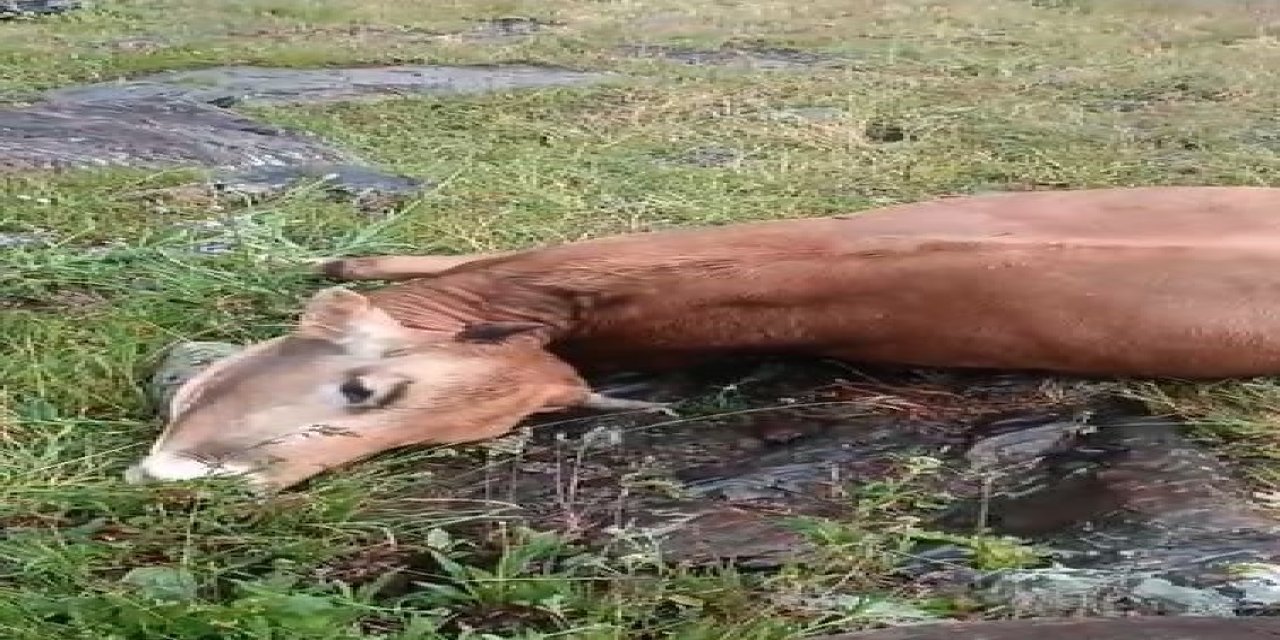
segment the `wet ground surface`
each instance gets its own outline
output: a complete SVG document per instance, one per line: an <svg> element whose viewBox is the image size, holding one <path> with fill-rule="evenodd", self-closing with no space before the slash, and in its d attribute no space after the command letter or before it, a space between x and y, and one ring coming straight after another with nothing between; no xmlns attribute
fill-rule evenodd
<svg viewBox="0 0 1280 640"><path fill-rule="evenodd" d="M373 213L385 210L412 198L429 188L434 187L436 183L412 177L393 175L370 167L353 164L316 163L287 166L263 166L239 171L221 172L214 175L211 186L213 194L219 197L229 197L244 201L265 200L303 184L319 185L328 195L341 199L352 200L364 212Z"/></svg>
<svg viewBox="0 0 1280 640"><path fill-rule="evenodd" d="M436 65L309 69L233 66L165 72L124 80L69 87L48 92L38 104L0 110L0 172L115 166L143 168L183 167L212 169L223 173L216 183L233 185L232 193L277 194L321 173L329 177L330 192L366 201L374 197L383 208L421 190L430 180L388 173L307 133L268 125L228 109L241 105L287 105L336 102L414 95L453 95L595 84L612 78L615 74L530 65L449 66ZM639 46L620 49L617 54L702 66L750 69L792 69L838 65L847 62L800 51L772 48L725 48L714 50ZM555 25L522 16L482 22L459 37L486 39L530 36ZM73 3L0 2L0 18L9 6L49 12L73 7ZM723 165L720 160L694 159L695 164Z"/></svg>
<svg viewBox="0 0 1280 640"><path fill-rule="evenodd" d="M317 138L269 125L219 107L191 101L125 100L99 100L90 102L48 102L29 107L0 111L0 173L6 172L104 166L152 167L179 166L242 169L267 165L284 166L357 161L352 155L331 147Z"/></svg>
<svg viewBox="0 0 1280 640"><path fill-rule="evenodd" d="M84 4L79 0L0 0L0 20L59 14L79 9Z"/></svg>
<svg viewBox="0 0 1280 640"><path fill-rule="evenodd" d="M606 79L607 74L526 65L476 66L457 67L425 65L323 69L303 69L248 67L223 67L162 73L139 77L126 82L111 82L72 87L51 92L47 96L54 101L93 102L189 100L226 107L242 103L272 105L349 101L362 98L404 95L438 95L483 93L517 89L588 84Z"/></svg>
<svg viewBox="0 0 1280 640"><path fill-rule="evenodd" d="M479 453L429 465L430 489L413 497L455 503L467 511L482 503L495 520L519 521L587 543L607 553L655 555L668 564L713 565L728 562L752 570L817 560L822 550L798 529L796 517L815 516L841 522L858 517L860 488L898 478L910 460L937 460L939 471L912 481L917 495L952 496L946 508L926 516L930 528L962 534L983 528L1032 540L1049 552L1042 567L987 572L968 569L971 547L923 542L904 557L897 570L903 581L945 592L962 592L998 610L1025 616L1152 614L1226 617L1272 613L1280 599L1280 526L1251 502L1245 487L1215 457L1182 437L1178 420L1147 414L1140 404L1123 398L1113 383L1007 374L877 371L830 362L734 362L661 378L600 381L601 388L626 389L647 399L678 401L679 418L653 413L556 415L541 419L534 428L478 447ZM206 344L175 353L156 379L160 395L231 347Z"/></svg>
<svg viewBox="0 0 1280 640"><path fill-rule="evenodd" d="M1228 620L1180 617L1176 618L1147 617L1138 619L1082 620L1053 620L1037 621L1025 620L918 626L867 632L816 637L811 640L1026 640L1033 637L1042 640L1262 640L1280 637L1280 619L1248 619Z"/></svg>
<svg viewBox="0 0 1280 640"><path fill-rule="evenodd" d="M322 178L331 193L354 198L363 206L374 200L380 209L420 192L430 181L386 172L316 137L261 122L227 109L244 103L275 105L343 101L403 95L436 95L477 93L594 83L609 75L526 65L462 67L406 66L335 69L284 69L249 67L223 67L155 74L126 81L77 86L48 92L45 101L30 106L0 110L0 173L22 171L114 166L142 168L186 167L212 169L221 173L213 182L220 192L258 197L278 193L303 183Z"/></svg>
<svg viewBox="0 0 1280 640"><path fill-rule="evenodd" d="M668 563L713 564L728 561L753 569L814 560L821 551L796 529L796 515L844 521L857 517L860 487L901 477L905 455L941 460L942 472L917 480L916 491L954 498L927 526L962 535L986 528L1031 540L1050 552L1041 568L983 572L963 569L973 550L945 544L920 544L898 568L904 580L967 593L996 608L1032 616L1146 614L1229 616L1270 613L1280 599L1280 526L1251 502L1245 489L1216 458L1182 437L1177 419L1148 415L1140 404L1120 397L1115 384L1006 374L869 371L834 363L768 363L751 368L741 363L658 383L657 396L696 399L679 420L661 416L596 416L538 427L522 451L478 468L465 465L437 472L445 488L433 497L481 500L513 505L508 514L588 541L617 553L655 552Z"/></svg>

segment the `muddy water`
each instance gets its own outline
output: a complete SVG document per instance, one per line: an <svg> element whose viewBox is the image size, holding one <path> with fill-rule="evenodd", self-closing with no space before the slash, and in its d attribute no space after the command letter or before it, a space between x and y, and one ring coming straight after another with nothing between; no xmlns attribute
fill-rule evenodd
<svg viewBox="0 0 1280 640"><path fill-rule="evenodd" d="M921 477L909 487L919 495L954 496L947 508L929 513L926 526L966 534L982 528L1028 538L1051 552L1043 568L984 572L964 569L968 548L922 545L899 569L903 578L971 592L989 604L1039 616L1139 613L1230 616L1271 612L1280 601L1280 526L1251 503L1246 490L1220 461L1182 437L1177 419L1147 414L1142 406L1119 396L1119 386L1106 382L1001 374L855 369L841 363L733 362L662 378L598 381L602 388L626 389L645 399L678 400L678 418L653 413L556 415L542 418L514 448L502 442L489 445L488 460L468 456L431 465L434 481L424 497L490 504L495 518L516 519L593 544L610 553L656 555L665 561L692 564L732 562L746 568L765 568L812 559L817 550L795 526L795 516L819 516L845 522L857 517L858 491L872 482L900 480L905 456L925 456L940 462L940 472ZM171 386L191 372L165 377Z"/></svg>
<svg viewBox="0 0 1280 640"><path fill-rule="evenodd" d="M242 103L267 104L271 105L348 101L359 98L405 95L454 95L595 83L607 78L607 74L576 71L529 65L453 66L426 65L314 69L269 68L240 66L166 72L137 78L127 82L111 82L70 87L49 92L48 97L56 102L189 101L225 106Z"/></svg>
<svg viewBox="0 0 1280 640"><path fill-rule="evenodd" d="M905 578L947 582L972 591L992 604L1035 615L1143 613L1227 616L1268 612L1279 602L1280 527L1251 503L1243 486L1217 459L1183 438L1178 420L1147 414L1141 405L1119 397L1116 384L1001 374L858 371L839 364L776 363L748 368L742 363L654 383L648 397L692 397L680 419L651 415L547 420L521 452L482 467L459 468L439 475L457 480L438 495L485 499L513 505L509 513L623 553L655 552L668 562L709 563L731 560L744 567L762 568L811 559L816 549L795 529L793 516L855 519L858 487L901 477L904 455L927 456L942 461L942 472L917 481L919 491L957 498L925 524L947 531L966 534L984 528L1029 539L1050 551L1045 567L1020 571L954 571L970 553L966 548L922 545L901 570Z"/></svg>
<svg viewBox="0 0 1280 640"><path fill-rule="evenodd" d="M239 66L164 72L131 79L68 87L47 92L43 101L29 106L0 109L0 173L111 166L143 168L194 167L221 171L217 186L239 193L278 192L323 173L339 191L400 197L412 195L425 185L421 179L384 172L352 154L304 132L273 126L226 108L242 104L283 105L339 102L409 95L455 95L591 84L610 78L609 74L573 71L529 65L450 66L405 66L317 69L289 69ZM0 1L0 18L4 18L4 3Z"/></svg>
<svg viewBox="0 0 1280 640"><path fill-rule="evenodd" d="M1262 640L1273 639L1280 635L1280 619L1262 619L1226 621L1200 618L1146 618L1114 620L1052 620L1036 621L1026 620L917 626L905 628L817 637L811 640L1022 640L1033 637L1043 640Z"/></svg>
<svg viewBox="0 0 1280 640"><path fill-rule="evenodd" d="M571 417L545 420L523 451L477 470L473 467L442 475L456 480L445 494L517 503L525 514L549 526L566 519L585 532L619 529L667 538L662 550L668 559L699 560L728 556L752 565L774 564L803 556L806 544L779 523L783 515L839 516L849 513L858 484L892 478L903 455L926 455L962 463L968 433L986 421L1022 410L1056 418L1083 402L1088 387L1006 377L969 380L938 374L893 374L879 377L835 364L774 363L754 367L741 363L656 382L646 397L695 398L681 405L681 418L649 414ZM967 526L962 513L951 517L957 527Z"/></svg>

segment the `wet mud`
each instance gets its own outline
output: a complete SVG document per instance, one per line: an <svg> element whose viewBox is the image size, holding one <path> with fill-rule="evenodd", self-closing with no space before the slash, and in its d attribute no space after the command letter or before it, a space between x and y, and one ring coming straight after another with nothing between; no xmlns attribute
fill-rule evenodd
<svg viewBox="0 0 1280 640"><path fill-rule="evenodd" d="M271 105L309 104L412 95L452 95L485 93L519 89L589 84L607 79L608 74L527 65L423 66L403 66L303 69L237 66L166 72L140 77L124 82L109 82L70 87L49 92L48 96L52 101L83 103L133 101L155 102L190 101L226 107L242 104Z"/></svg>
<svg viewBox="0 0 1280 640"><path fill-rule="evenodd" d="M797 518L817 517L839 522L858 517L858 488L899 478L908 456L936 461L940 472L919 479L918 493L948 497L946 507L925 514L927 528L960 534L982 531L1023 537L1047 552L1041 567L987 571L968 568L971 548L924 542L896 568L902 580L969 595L996 609L1023 616L1154 614L1226 617L1272 613L1280 598L1280 525L1251 501L1246 487L1211 453L1184 438L1177 418L1150 414L1113 382L1004 373L873 370L832 362L728 361L666 377L597 380L596 387L653 400L676 400L679 418L650 412L558 414L541 418L517 434L473 448L484 453L429 464L432 481L412 497L468 505L485 504L491 520L516 521L562 534L610 554L651 554L666 563L766 569L816 560L822 549L797 526ZM209 360L217 347L192 349L186 365L156 374L171 389Z"/></svg>
<svg viewBox="0 0 1280 640"><path fill-rule="evenodd" d="M1042 640L1269 640L1280 636L1280 619L1251 619L1225 620L1198 618L1147 618L1092 620L1071 619L1063 620L1020 620L914 626L867 632L815 637L810 640L1025 640L1033 637Z"/></svg>
<svg viewBox="0 0 1280 640"><path fill-rule="evenodd" d="M159 73L130 80L69 87L48 92L40 103L0 110L0 173L110 167L153 168L181 167L209 169L218 174L211 182L219 192L239 196L275 195L305 181L322 178L328 191L377 209L391 206L431 185L430 181L386 172L314 135L265 123L228 109L243 104L276 105L337 102L409 95L455 95L585 84L605 79L609 75L526 65L496 65L467 67L417 66L317 69L225 67Z"/></svg>

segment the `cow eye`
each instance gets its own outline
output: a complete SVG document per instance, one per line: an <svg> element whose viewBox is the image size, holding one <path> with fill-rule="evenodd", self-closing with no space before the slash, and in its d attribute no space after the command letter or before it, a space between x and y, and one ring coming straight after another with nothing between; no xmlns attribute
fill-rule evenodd
<svg viewBox="0 0 1280 640"><path fill-rule="evenodd" d="M356 405L366 404L374 395L375 391L367 386L365 381L358 377L346 380L338 389L342 394L349 404Z"/></svg>
<svg viewBox="0 0 1280 640"><path fill-rule="evenodd" d="M365 374L354 375L346 379L338 388L349 407L359 409L379 408L388 405L401 397L410 382L407 378L396 375Z"/></svg>

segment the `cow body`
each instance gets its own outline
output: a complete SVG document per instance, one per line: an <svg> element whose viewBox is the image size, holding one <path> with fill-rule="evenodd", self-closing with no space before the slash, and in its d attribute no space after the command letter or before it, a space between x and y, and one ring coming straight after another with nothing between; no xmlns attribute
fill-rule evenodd
<svg viewBox="0 0 1280 640"><path fill-rule="evenodd" d="M166 430L128 477L137 480L174 480L221 473L245 474L263 486L283 487L360 458L405 445L475 441L502 435L532 413L576 407L643 408L649 403L605 398L587 388L582 371L663 369L730 354L770 354L831 357L858 363L1035 370L1084 375L1211 378L1280 374L1280 189L1233 187L1167 187L1002 194L937 200L842 216L752 223L618 236L509 253L472 256L393 256L326 262L324 272L346 278L403 280L365 295L334 286L311 298L293 331L214 365L175 391Z"/></svg>
<svg viewBox="0 0 1280 640"><path fill-rule="evenodd" d="M406 282L373 294L373 302L409 325L452 330L452 321L523 320L552 326L551 349L584 370L664 368L725 354L764 353L823 356L859 362L928 366L1030 369L1080 374L1209 378L1280 373L1280 189L1185 187L1001 194L904 205L848 216L776 221L622 236L539 249L461 264L430 278ZM422 300L447 301L454 306L446 312Z"/></svg>

